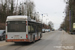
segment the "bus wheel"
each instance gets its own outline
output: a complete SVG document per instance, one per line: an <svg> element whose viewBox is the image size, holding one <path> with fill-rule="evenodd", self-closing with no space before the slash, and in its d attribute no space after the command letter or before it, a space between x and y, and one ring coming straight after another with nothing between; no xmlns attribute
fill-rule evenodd
<svg viewBox="0 0 75 50"><path fill-rule="evenodd" d="M33 44L35 41L35 36L33 36Z"/></svg>
<svg viewBox="0 0 75 50"><path fill-rule="evenodd" d="M13 42L16 44L21 44L18 42Z"/></svg>

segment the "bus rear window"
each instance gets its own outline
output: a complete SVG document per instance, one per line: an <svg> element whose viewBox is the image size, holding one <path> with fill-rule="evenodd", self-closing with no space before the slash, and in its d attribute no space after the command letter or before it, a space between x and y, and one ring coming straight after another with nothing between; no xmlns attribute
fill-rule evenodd
<svg viewBox="0 0 75 50"><path fill-rule="evenodd" d="M7 23L7 31L10 32L26 32L26 22L24 21L10 21L8 22Z"/></svg>

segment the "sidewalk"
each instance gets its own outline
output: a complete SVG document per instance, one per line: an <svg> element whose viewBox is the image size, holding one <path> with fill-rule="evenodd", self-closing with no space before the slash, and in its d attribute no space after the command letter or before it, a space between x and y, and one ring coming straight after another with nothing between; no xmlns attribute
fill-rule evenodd
<svg viewBox="0 0 75 50"><path fill-rule="evenodd" d="M62 41L62 50L75 50L75 35L73 35L69 34L64 31L63 30Z"/></svg>
<svg viewBox="0 0 75 50"><path fill-rule="evenodd" d="M0 47L10 44L11 44L11 42L1 41L0 42Z"/></svg>

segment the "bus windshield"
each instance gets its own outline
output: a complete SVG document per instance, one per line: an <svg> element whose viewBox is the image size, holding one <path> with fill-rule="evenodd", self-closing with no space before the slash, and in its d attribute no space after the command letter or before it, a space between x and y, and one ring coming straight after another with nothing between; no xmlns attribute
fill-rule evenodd
<svg viewBox="0 0 75 50"><path fill-rule="evenodd" d="M24 21L8 21L7 24L7 32L26 32L26 22Z"/></svg>

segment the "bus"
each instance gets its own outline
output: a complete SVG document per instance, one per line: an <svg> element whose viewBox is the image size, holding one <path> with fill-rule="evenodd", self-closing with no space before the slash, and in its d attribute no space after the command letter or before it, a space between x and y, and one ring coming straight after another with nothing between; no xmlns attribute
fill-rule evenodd
<svg viewBox="0 0 75 50"><path fill-rule="evenodd" d="M42 24L40 22L36 22L36 20L32 20L30 17L26 16L8 16L6 20L6 42L16 42L14 43L23 42L35 42L37 40L41 39L42 35Z"/></svg>

